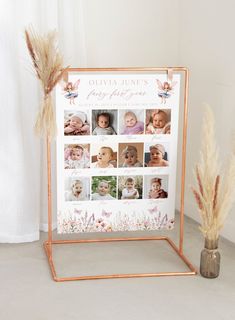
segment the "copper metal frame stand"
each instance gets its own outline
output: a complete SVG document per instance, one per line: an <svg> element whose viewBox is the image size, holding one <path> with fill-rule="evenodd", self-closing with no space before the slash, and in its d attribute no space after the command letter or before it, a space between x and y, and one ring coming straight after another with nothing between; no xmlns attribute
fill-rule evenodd
<svg viewBox="0 0 235 320"><path fill-rule="evenodd" d="M181 185L181 194L180 217L180 224L179 247L177 247L173 241L168 237L132 237L120 238L73 240L52 240L52 212L51 189L51 146L49 138L47 138L47 162L48 210L48 240L44 242L44 246L53 278L57 282L81 280L108 279L119 278L153 277L168 276L184 276L197 274L196 270L183 253L184 223L184 203L185 181L186 150L187 123L188 99L188 69L181 67L165 68L104 68L100 69L94 68L84 69L70 69L71 71L90 72L104 71L118 72L116 71L125 72L131 71L134 72L148 72L152 71L154 72L159 71L172 72L176 71L180 72L184 72L185 76L184 91L185 92L184 99L183 131L182 152L182 162ZM150 241L148 240L167 241L168 245L176 252L179 257L186 265L190 271L170 272L147 273L127 274L94 275L71 277L59 277L57 276L53 260L53 245L67 244L71 244L103 242L132 241Z"/></svg>

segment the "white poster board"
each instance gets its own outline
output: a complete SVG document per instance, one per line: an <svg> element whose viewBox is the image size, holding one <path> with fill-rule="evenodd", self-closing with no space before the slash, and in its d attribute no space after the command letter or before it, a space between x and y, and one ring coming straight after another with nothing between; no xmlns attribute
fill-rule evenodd
<svg viewBox="0 0 235 320"><path fill-rule="evenodd" d="M58 84L56 91L56 114L58 134L57 139L57 209L58 233L101 232L147 230L172 229L174 225L178 134L180 79L180 74L174 74L172 81L168 81L167 74L138 72L134 73L106 72L81 72L71 71L68 76L68 81Z"/></svg>

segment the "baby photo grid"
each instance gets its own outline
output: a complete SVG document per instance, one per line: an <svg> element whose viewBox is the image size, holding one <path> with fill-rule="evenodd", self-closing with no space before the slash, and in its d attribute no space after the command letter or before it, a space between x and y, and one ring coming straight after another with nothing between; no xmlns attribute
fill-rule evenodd
<svg viewBox="0 0 235 320"><path fill-rule="evenodd" d="M57 139L57 221L59 233L97 232L171 229L174 225L176 171L178 132L180 74L174 74L172 82L168 82L166 74L149 73L151 74L135 73L116 74L112 73L82 73L70 72L68 82L63 81L56 87L56 114L58 134Z"/></svg>

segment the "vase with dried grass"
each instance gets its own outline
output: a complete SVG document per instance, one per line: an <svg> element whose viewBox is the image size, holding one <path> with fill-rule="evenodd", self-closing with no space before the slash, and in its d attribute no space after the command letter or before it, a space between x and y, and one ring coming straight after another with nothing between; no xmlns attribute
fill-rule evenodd
<svg viewBox="0 0 235 320"><path fill-rule="evenodd" d="M201 253L200 268L201 275L207 278L214 278L218 277L220 269L220 255L218 248L219 234L224 225L225 221L234 201L235 195L235 148L232 148L232 151L222 170L219 161L219 156L218 149L215 138L215 124L213 110L207 105L203 121L202 134L202 141L199 164L195 167L195 175L197 184L197 188L192 188L193 193L201 216L201 224L200 228L205 238L205 246Z"/></svg>
<svg viewBox="0 0 235 320"><path fill-rule="evenodd" d="M43 92L43 99L42 104L37 117L35 125L35 129L36 133L40 135L45 136L50 139L56 134L56 126L51 94L56 84L61 80L68 69L68 67L63 67L63 59L59 51L57 46L56 35L55 31L51 31L44 35L40 35L35 32L32 27L25 30L25 37L26 43L37 77L41 84Z"/></svg>

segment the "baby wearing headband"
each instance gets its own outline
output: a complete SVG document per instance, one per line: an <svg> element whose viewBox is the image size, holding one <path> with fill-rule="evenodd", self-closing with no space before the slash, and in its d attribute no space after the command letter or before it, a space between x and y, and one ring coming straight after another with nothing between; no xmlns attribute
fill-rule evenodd
<svg viewBox="0 0 235 320"><path fill-rule="evenodd" d="M67 146L69 147L65 148L64 155L65 156L64 167L66 169L74 169L89 168L90 166L90 155L88 150L83 148L81 145L77 145L73 144L75 145L69 145Z"/></svg>
<svg viewBox="0 0 235 320"><path fill-rule="evenodd" d="M137 149L135 146L127 145L122 152L122 157L124 160L120 167L142 167L143 165L138 159Z"/></svg>
<svg viewBox="0 0 235 320"><path fill-rule="evenodd" d="M150 161L147 163L147 167L162 167L169 166L169 162L163 159L165 154L165 150L164 146L160 144L157 144L155 145L150 146Z"/></svg>

